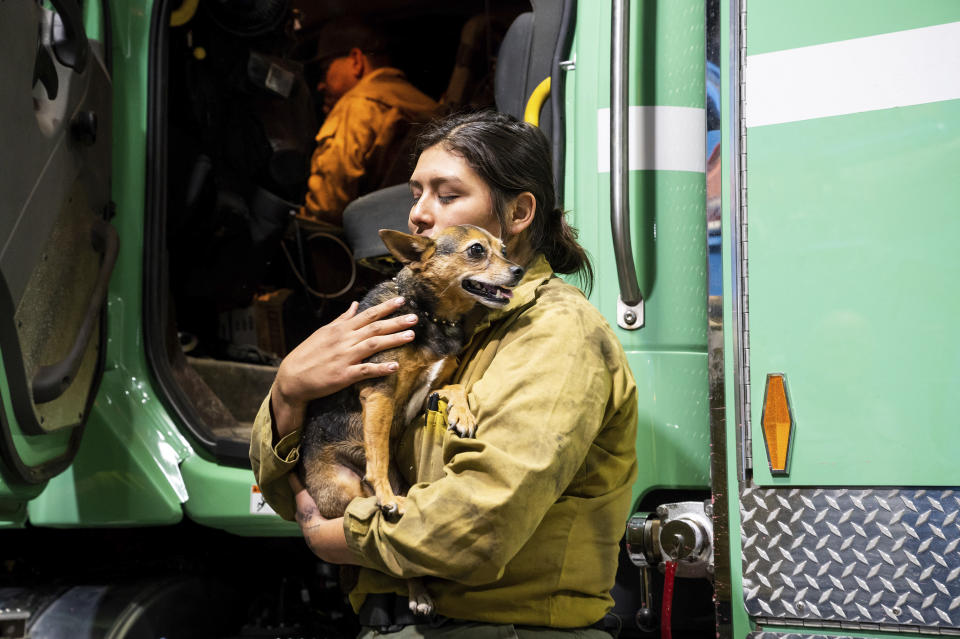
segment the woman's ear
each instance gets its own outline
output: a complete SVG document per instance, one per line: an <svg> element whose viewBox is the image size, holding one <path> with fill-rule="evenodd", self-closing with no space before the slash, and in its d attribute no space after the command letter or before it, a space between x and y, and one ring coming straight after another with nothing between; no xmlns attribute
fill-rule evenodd
<svg viewBox="0 0 960 639"><path fill-rule="evenodd" d="M510 212L507 219L507 236L517 236L529 227L537 213L537 203L535 198L531 192L523 192L516 197L512 204Z"/></svg>

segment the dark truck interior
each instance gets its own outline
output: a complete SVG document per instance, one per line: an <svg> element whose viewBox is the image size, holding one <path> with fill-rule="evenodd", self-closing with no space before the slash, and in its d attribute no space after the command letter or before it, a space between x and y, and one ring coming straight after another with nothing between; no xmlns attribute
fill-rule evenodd
<svg viewBox="0 0 960 639"><path fill-rule="evenodd" d="M293 217L303 202L316 134L324 116L317 90L317 33L326 21L345 16L359 18L377 28L389 41L391 65L403 70L410 82L450 111L493 107L522 118L527 98L544 78L554 75L554 89L541 114L540 126L553 141L558 184L562 184L562 116L555 70L569 49L574 11L571 1L475 0L465 2L362 0L347 3L294 0L203 2L187 15L175 0L155 16L150 77L144 319L148 357L167 404L199 445L223 463L246 466L250 427L283 356L318 327L336 317L395 268L379 241L378 228L405 229L411 199L406 185L415 130L405 136L380 187L347 206L342 230Z"/></svg>

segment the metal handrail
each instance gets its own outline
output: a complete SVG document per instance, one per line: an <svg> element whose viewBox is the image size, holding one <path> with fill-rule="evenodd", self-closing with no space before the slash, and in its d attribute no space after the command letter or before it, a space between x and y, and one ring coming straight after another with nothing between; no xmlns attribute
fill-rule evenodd
<svg viewBox="0 0 960 639"><path fill-rule="evenodd" d="M611 64L610 164L611 170L611 226L620 292L618 301L617 322L620 327L631 330L640 328L644 325L643 298L637 278L631 243L628 172L628 141L629 137L628 116L629 56L629 0L612 0Z"/></svg>

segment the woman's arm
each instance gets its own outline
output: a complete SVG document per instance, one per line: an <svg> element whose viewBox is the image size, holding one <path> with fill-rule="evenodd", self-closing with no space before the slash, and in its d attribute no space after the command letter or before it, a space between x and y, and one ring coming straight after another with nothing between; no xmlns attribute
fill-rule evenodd
<svg viewBox="0 0 960 639"><path fill-rule="evenodd" d="M311 551L321 559L334 564L358 564L356 555L347 547L343 527L343 518L325 519L320 515L316 504L303 486L296 473L288 473L290 486L294 493L296 504L296 519L306 542Z"/></svg>

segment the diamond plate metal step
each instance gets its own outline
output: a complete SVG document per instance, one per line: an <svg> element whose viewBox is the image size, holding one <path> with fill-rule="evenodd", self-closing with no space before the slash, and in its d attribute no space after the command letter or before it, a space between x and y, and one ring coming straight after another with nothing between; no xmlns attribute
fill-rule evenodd
<svg viewBox="0 0 960 639"><path fill-rule="evenodd" d="M853 489L771 489L747 488L740 494L743 585L748 614L780 621L791 619L829 622L851 628L853 624L885 630L909 631L905 626L940 629L942 634L957 634L960 622L960 493L955 490Z"/></svg>

